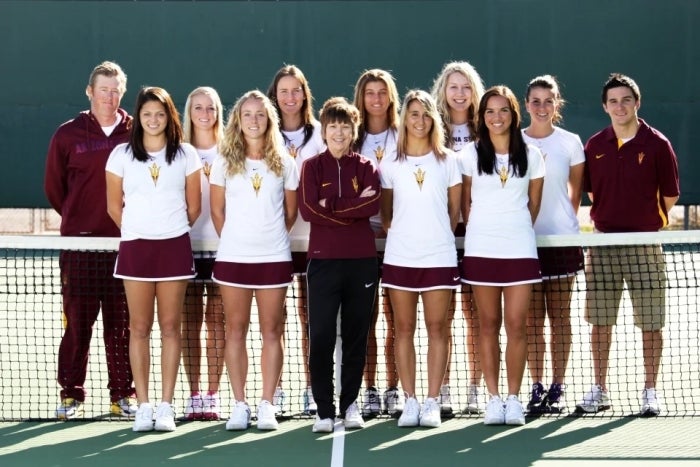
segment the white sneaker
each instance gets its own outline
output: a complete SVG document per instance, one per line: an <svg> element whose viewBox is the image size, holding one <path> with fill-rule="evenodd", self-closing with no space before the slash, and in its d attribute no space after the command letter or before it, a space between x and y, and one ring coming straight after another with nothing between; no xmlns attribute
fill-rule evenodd
<svg viewBox="0 0 700 467"><path fill-rule="evenodd" d="M377 389L373 387L370 387L365 390L363 397L363 405L362 414L366 416L375 416L381 414L381 400L380 395Z"/></svg>
<svg viewBox="0 0 700 467"><path fill-rule="evenodd" d="M509 395L505 403L505 424L510 425L525 425L525 419L523 407L521 403L516 395Z"/></svg>
<svg viewBox="0 0 700 467"><path fill-rule="evenodd" d="M134 397L129 396L122 398L117 401L111 402L110 407L110 413L114 415L125 417L129 417L134 416L138 409L138 405Z"/></svg>
<svg viewBox="0 0 700 467"><path fill-rule="evenodd" d="M275 417L275 415L277 408L272 405L269 401L264 400L258 405L257 412L257 428L260 430L274 430L278 429L278 423Z"/></svg>
<svg viewBox="0 0 700 467"><path fill-rule="evenodd" d="M332 433L334 430L334 421L332 418L328 418L322 419L317 415L314 424L311 430L315 433Z"/></svg>
<svg viewBox="0 0 700 467"><path fill-rule="evenodd" d="M441 413L447 415L452 415L453 411L451 403L450 385L442 385L440 389L439 398L440 409Z"/></svg>
<svg viewBox="0 0 700 467"><path fill-rule="evenodd" d="M249 427L251 415L250 409L247 403L242 401L234 402L234 407L229 419L226 424L226 430L232 431L235 430L245 430Z"/></svg>
<svg viewBox="0 0 700 467"><path fill-rule="evenodd" d="M346 409L345 416L343 422L346 429L353 429L364 428L365 424L355 401Z"/></svg>
<svg viewBox="0 0 700 467"><path fill-rule="evenodd" d="M206 420L217 420L221 419L220 405L220 401L218 393L207 393L203 398L203 409L202 418Z"/></svg>
<svg viewBox="0 0 700 467"><path fill-rule="evenodd" d="M176 427L175 422L175 412L171 404L167 402L162 401L158 406L156 410L155 421L155 425L154 427L156 431L170 432L174 431Z"/></svg>
<svg viewBox="0 0 700 467"><path fill-rule="evenodd" d="M82 418L84 414L83 402L77 400L73 398L64 398L56 410L56 417L59 419L66 420L78 418Z"/></svg>
<svg viewBox="0 0 700 467"><path fill-rule="evenodd" d="M384 405L384 412L390 415L394 415L399 412L403 411L403 406L401 402L400 395L398 389L394 387L386 390L383 395Z"/></svg>
<svg viewBox="0 0 700 467"><path fill-rule="evenodd" d="M317 411L317 405L315 401L311 387L310 386L306 388L303 394L303 403L304 411L303 409L304 414L311 415L315 415Z"/></svg>
<svg viewBox="0 0 700 467"><path fill-rule="evenodd" d="M486 407L484 418L484 425L501 425L505 424L505 407L502 399L496 395L492 395Z"/></svg>
<svg viewBox="0 0 700 467"><path fill-rule="evenodd" d="M594 413L611 408L611 404L607 390L603 390L600 385L593 385L590 390L584 396L582 401L576 407L578 412Z"/></svg>
<svg viewBox="0 0 700 467"><path fill-rule="evenodd" d="M485 411L484 395L482 390L480 386L476 385L470 385L468 389L468 398L467 405L463 413L474 414L481 414Z"/></svg>
<svg viewBox="0 0 700 467"><path fill-rule="evenodd" d="M145 402L140 404L136 412L134 421L133 430L135 432L142 432L151 431L154 429L153 416L153 406L149 403Z"/></svg>
<svg viewBox="0 0 700 467"><path fill-rule="evenodd" d="M659 396L654 388L645 388L642 393L642 404L640 414L644 416L658 416L661 410L661 405Z"/></svg>
<svg viewBox="0 0 700 467"><path fill-rule="evenodd" d="M286 399L286 395L284 391L281 387L277 387L273 396L272 405L276 407L277 411L275 415L280 416L287 410L285 405Z"/></svg>
<svg viewBox="0 0 700 467"><path fill-rule="evenodd" d="M407 397L406 400L403 411L398 421L398 427L414 427L419 425L420 421L420 405L415 397Z"/></svg>
<svg viewBox="0 0 700 467"><path fill-rule="evenodd" d="M439 427L441 424L441 408L436 399L434 398L426 398L421 411L420 416L420 426L427 427Z"/></svg>
<svg viewBox="0 0 700 467"><path fill-rule="evenodd" d="M184 412L184 415L187 420L195 420L203 418L203 400L202 396L198 393L194 393L187 399Z"/></svg>

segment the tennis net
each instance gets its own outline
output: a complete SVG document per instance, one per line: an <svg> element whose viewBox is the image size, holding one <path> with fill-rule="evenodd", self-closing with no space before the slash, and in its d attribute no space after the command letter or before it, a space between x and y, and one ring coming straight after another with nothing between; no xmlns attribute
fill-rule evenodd
<svg viewBox="0 0 700 467"><path fill-rule="evenodd" d="M64 251L115 252L118 246L118 239L41 236L0 236L0 392L3 401L0 420L54 419L60 388L56 382L58 350L63 332L61 286L59 258ZM646 265L639 261L651 246L659 248L667 275L665 287L666 321L662 331L664 343L657 385L663 404L662 416L698 416L700 407L700 325L698 316L700 261L700 231L668 231L659 233L595 234L538 237L540 247L582 247L587 263L604 251L613 252L612 264L618 267L645 270ZM619 307L619 317L613 331L607 384L612 407L602 414L614 416L625 416L639 413L641 392L645 383L641 332L634 324L630 291L625 289ZM593 362L591 354L591 327L584 318L587 290L596 279L598 288L607 287L602 277L589 278L581 271L572 280L571 307L572 346L566 377L565 405L571 413L593 382ZM281 386L285 393L285 416L302 417L307 380L304 369L305 339L298 311L304 302L303 289L298 279L288 290L286 303L285 358ZM104 325L99 316L93 329L86 383L85 419L110 419L105 348L102 338ZM449 384L452 409L460 417L468 396L468 362L474 358L465 345L467 331L459 291L456 296ZM246 390L252 405L261 398L262 387L260 358L261 342L254 303L248 341L250 363ZM419 320L415 338L417 362L417 395L420 400L427 395L427 337L419 303ZM378 345L367 350L379 354L375 384L381 393L386 387L387 375L383 348L387 333L385 318L380 311L376 331ZM151 340L152 349L150 393L151 399L160 394L160 336L156 319ZM180 364L175 400L179 416L190 393L184 369ZM226 373L221 378L222 415L227 417L232 397ZM214 257L216 244L194 242L194 247L202 257ZM532 381L526 368L520 395L522 402L528 402ZM545 357L543 383L547 386L552 376L549 357ZM206 390L206 362L202 350L202 388ZM306 241L293 240L293 251L305 251ZM500 388L505 391L505 366L501 364ZM552 335L545 325L544 340L551 343ZM599 306L615 307L611 296ZM95 272L86 268L86 280ZM502 330L502 348L508 340ZM379 305L385 300L380 290Z"/></svg>

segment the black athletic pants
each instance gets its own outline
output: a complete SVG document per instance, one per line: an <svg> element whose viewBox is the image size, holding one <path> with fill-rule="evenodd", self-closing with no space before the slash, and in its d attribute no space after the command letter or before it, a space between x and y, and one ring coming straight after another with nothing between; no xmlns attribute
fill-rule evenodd
<svg viewBox="0 0 700 467"><path fill-rule="evenodd" d="M376 289L378 281L376 257L355 259L310 259L307 269L307 282L310 350L309 355L309 365L313 395L318 407L317 415L322 419L336 417L333 380L334 360L334 351L337 333L337 318L339 310L341 315L342 358L341 377L340 416L344 418L347 407L356 400L361 386L367 351L367 338L372 319Z"/></svg>

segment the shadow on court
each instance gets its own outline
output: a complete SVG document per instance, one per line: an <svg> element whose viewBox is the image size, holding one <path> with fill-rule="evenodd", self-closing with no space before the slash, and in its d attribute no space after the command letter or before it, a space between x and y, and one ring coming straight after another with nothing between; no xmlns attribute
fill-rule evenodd
<svg viewBox="0 0 700 467"><path fill-rule="evenodd" d="M499 466L528 466L539 460L543 460L546 454L581 444L590 439L605 435L628 424L633 417L611 419L597 426L567 427L577 418L567 417L535 422L531 420L523 427L495 426L484 426L480 420L465 426L458 421L443 425L441 429L411 429L399 428L393 420L375 425L367 429L351 434L345 444L346 454L344 466L384 465L437 466L476 465Z"/></svg>
<svg viewBox="0 0 700 467"><path fill-rule="evenodd" d="M244 432L227 432L223 422L180 422L175 433L133 433L128 422L79 422L57 423L26 422L0 426L0 466L7 467L113 467L139 467L143 465L196 466L227 465L265 467L328 466L363 467L423 466L432 467L472 465L497 466L528 466L539 461L549 465L561 465L573 460L593 465L601 461L645 463L655 465L663 461L700 462L700 450L695 448L698 430L693 420L644 420L637 417L594 418L562 417L531 420L523 427L485 426L476 417L446 420L440 429L398 428L394 419L372 420L366 428L335 436L311 433L311 420L282 422L277 432L260 432L254 426Z"/></svg>
<svg viewBox="0 0 700 467"><path fill-rule="evenodd" d="M245 432L227 432L224 427L224 422L179 423L175 433L134 433L131 429L131 423L80 422L52 423L25 422L0 429L0 465L7 467L36 466L69 467L95 467L161 465L203 466L215 462L226 463L221 465L289 466L302 465L330 465L332 441L316 443L308 424L282 423L281 429L275 432L260 432L253 427Z"/></svg>

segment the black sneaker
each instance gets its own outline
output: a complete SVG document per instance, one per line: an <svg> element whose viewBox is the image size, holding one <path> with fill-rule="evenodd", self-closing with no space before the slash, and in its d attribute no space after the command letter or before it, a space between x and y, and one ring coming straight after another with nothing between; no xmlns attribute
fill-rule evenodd
<svg viewBox="0 0 700 467"><path fill-rule="evenodd" d="M565 411L565 407L562 403L564 392L565 385L558 383L552 383L542 402L541 406L544 411L551 413L561 413Z"/></svg>
<svg viewBox="0 0 700 467"><path fill-rule="evenodd" d="M543 412L543 402L545 399L547 394L541 382L538 382L532 385L531 397L527 405L527 409L530 414L538 414Z"/></svg>

